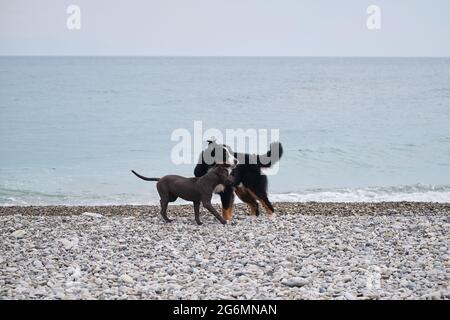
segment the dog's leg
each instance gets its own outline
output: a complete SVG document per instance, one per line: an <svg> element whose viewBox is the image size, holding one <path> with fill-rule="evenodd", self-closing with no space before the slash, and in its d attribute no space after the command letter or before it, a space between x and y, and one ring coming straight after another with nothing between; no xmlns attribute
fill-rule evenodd
<svg viewBox="0 0 450 320"><path fill-rule="evenodd" d="M160 200L161 208L161 209L160 213L163 218L166 222L172 222L172 220L167 217L167 213L168 201L162 200Z"/></svg>
<svg viewBox="0 0 450 320"><path fill-rule="evenodd" d="M202 225L202 221L201 223L199 216L200 216L200 202L194 202L194 206L195 220L198 225Z"/></svg>
<svg viewBox="0 0 450 320"><path fill-rule="evenodd" d="M218 213L212 205L209 199L207 200L202 201L203 206L217 218L222 224L226 224L227 223L225 219Z"/></svg>
<svg viewBox="0 0 450 320"><path fill-rule="evenodd" d="M245 203L249 205L251 211L251 215L254 216L259 216L259 207L258 203L256 199L251 193L249 193L247 188L243 187L236 187L235 190L237 196Z"/></svg>
<svg viewBox="0 0 450 320"><path fill-rule="evenodd" d="M268 214L272 215L274 212L274 208L270 201L269 200L267 196L268 195L263 195L259 198Z"/></svg>
<svg viewBox="0 0 450 320"><path fill-rule="evenodd" d="M269 215L271 215L274 213L274 209L265 192L258 192L256 193L250 190L248 190L255 198L259 200Z"/></svg>
<svg viewBox="0 0 450 320"><path fill-rule="evenodd" d="M257 216L261 215L260 214L258 202L255 200L254 206L252 207L251 208L252 211L254 211L254 215Z"/></svg>
<svg viewBox="0 0 450 320"><path fill-rule="evenodd" d="M233 215L234 199L234 188L231 186L226 186L224 191L219 194L221 198L222 208L222 215L224 219L228 221L232 219Z"/></svg>

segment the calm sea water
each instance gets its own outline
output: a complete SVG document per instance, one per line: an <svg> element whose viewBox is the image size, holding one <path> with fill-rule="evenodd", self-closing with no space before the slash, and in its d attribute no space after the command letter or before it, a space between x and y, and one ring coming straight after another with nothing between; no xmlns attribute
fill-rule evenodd
<svg viewBox="0 0 450 320"><path fill-rule="evenodd" d="M192 176L194 165L175 166L170 159L170 152L175 143L169 139L175 128L193 129L194 120L202 120L204 128L278 128L285 151L278 174L270 177L269 193L272 200L361 201L405 200L450 202L450 59L352 58L153 58L1 57L0 62L0 205L51 204L139 204L155 202L157 195L154 184L137 179L128 170L133 169L146 175L159 176L170 173Z"/></svg>

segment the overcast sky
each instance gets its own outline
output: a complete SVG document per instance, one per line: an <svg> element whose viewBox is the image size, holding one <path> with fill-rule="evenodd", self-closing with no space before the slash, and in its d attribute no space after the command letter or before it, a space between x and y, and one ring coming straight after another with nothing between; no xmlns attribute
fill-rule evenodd
<svg viewBox="0 0 450 320"><path fill-rule="evenodd" d="M450 0L313 0L307 1L295 0L72 0L0 0L0 55L132 55L275 56L450 56ZM368 30L366 26L367 8L371 3L381 7L381 30ZM77 4L81 10L81 30L68 30L66 26L67 15L66 10L70 4Z"/></svg>

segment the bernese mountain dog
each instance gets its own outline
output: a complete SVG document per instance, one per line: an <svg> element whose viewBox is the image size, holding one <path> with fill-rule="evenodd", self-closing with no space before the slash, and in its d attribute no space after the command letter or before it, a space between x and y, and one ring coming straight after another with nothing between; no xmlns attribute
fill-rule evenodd
<svg viewBox="0 0 450 320"><path fill-rule="evenodd" d="M245 203L249 206L251 215L257 216L260 215L258 201L264 207L268 214L272 214L274 209L268 198L267 190L268 184L268 180L266 175L262 173L262 168L269 168L282 158L283 150L281 142L272 142L269 149L265 154L258 155L234 152L230 147L224 144L218 144L213 140L208 140L208 147L201 152L198 162L194 170L195 177L201 177L217 164L226 164L232 168L231 175L235 183L226 186L219 193L222 205L222 212L224 220L231 220L233 215L234 193Z"/></svg>

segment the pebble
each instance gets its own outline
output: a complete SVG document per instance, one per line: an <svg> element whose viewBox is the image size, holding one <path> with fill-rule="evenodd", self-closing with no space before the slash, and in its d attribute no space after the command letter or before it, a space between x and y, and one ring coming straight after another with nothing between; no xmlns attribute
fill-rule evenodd
<svg viewBox="0 0 450 320"><path fill-rule="evenodd" d="M132 277L126 274L124 274L120 276L120 279L125 282L128 283L133 283L134 281Z"/></svg>
<svg viewBox="0 0 450 320"><path fill-rule="evenodd" d="M102 214L90 212L83 212L82 215L85 216L91 217L94 218L102 218L103 216Z"/></svg>
<svg viewBox="0 0 450 320"><path fill-rule="evenodd" d="M42 262L38 260L34 260L33 263L33 265L37 268L42 268L43 266Z"/></svg>
<svg viewBox="0 0 450 320"><path fill-rule="evenodd" d="M59 240L62 245L63 245L66 250L71 250L74 245L71 240L65 239L61 239Z"/></svg>
<svg viewBox="0 0 450 320"><path fill-rule="evenodd" d="M308 284L309 282L309 281L303 278L299 277L293 277L288 279L284 279L280 282L284 285L290 287L302 287Z"/></svg>
<svg viewBox="0 0 450 320"><path fill-rule="evenodd" d="M17 230L12 233L11 234L12 237L16 238L20 239L18 238L23 238L25 236L26 232L25 230Z"/></svg>
<svg viewBox="0 0 450 320"><path fill-rule="evenodd" d="M345 299L350 300L354 300L356 299L355 296L354 296L350 293L345 293L344 296Z"/></svg>
<svg viewBox="0 0 450 320"><path fill-rule="evenodd" d="M436 300L440 299L442 295L440 291L435 291L437 292L428 293L430 294L426 294L421 298L427 299Z"/></svg>

